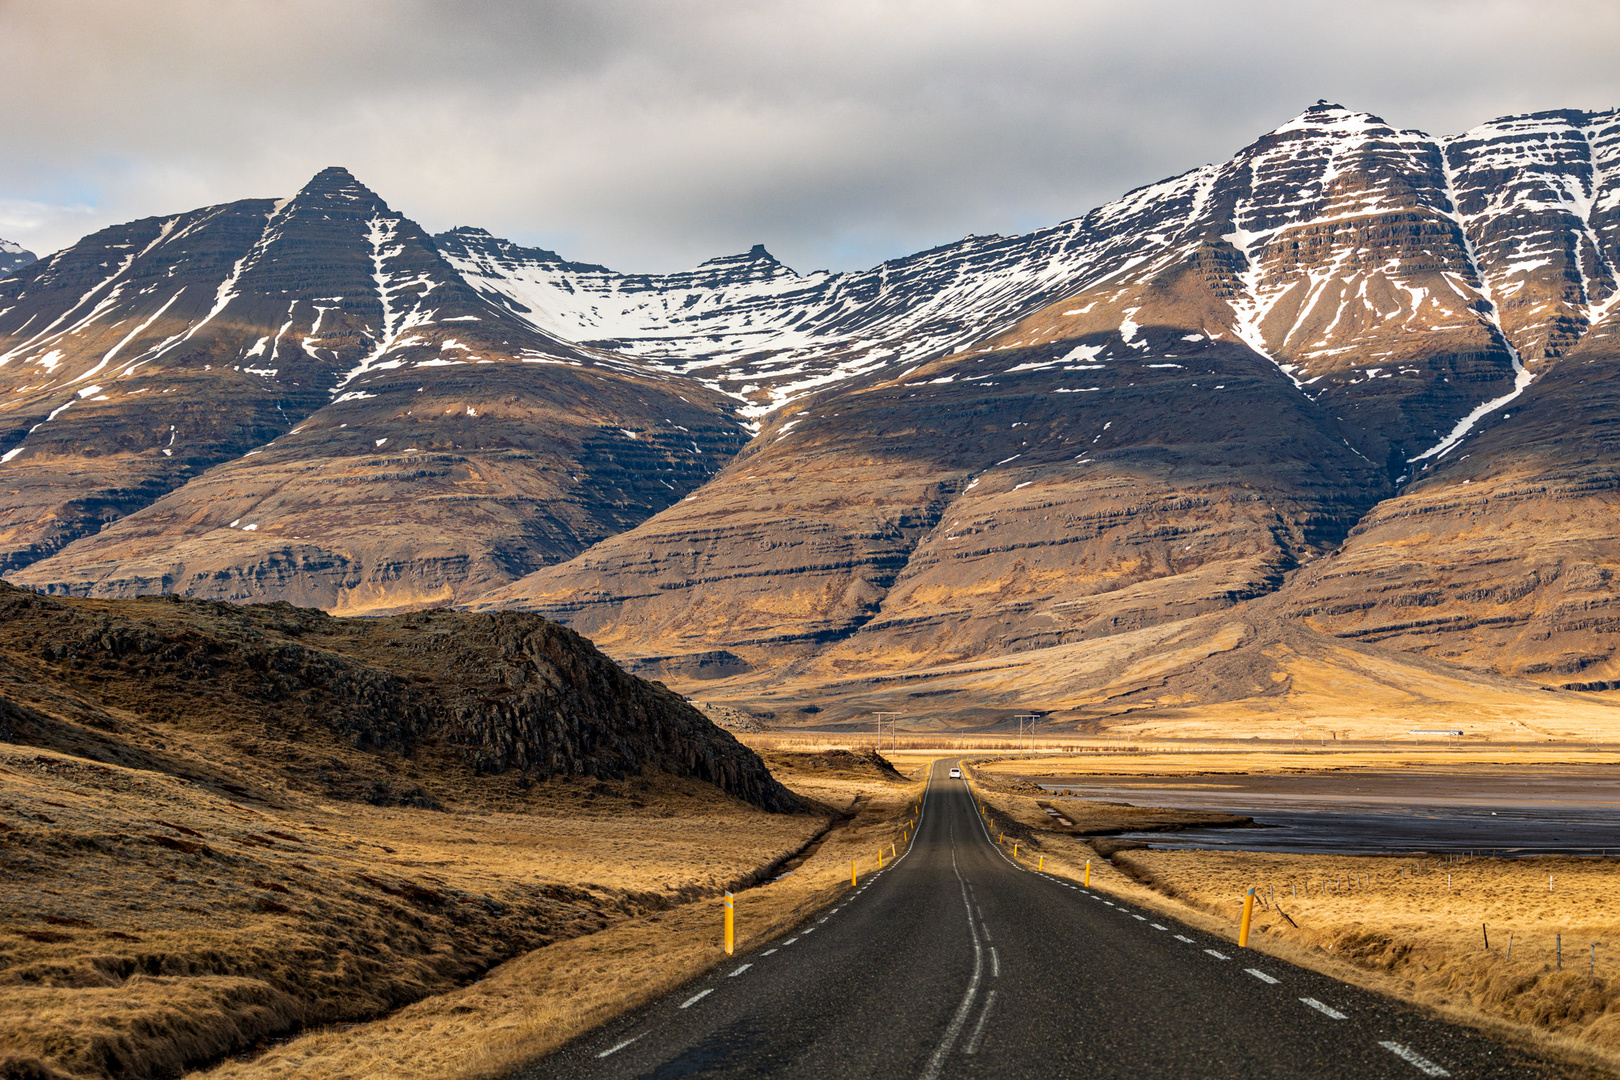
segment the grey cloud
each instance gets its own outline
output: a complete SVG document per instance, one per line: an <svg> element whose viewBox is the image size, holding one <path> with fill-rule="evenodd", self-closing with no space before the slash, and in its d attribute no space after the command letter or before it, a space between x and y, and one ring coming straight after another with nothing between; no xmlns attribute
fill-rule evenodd
<svg viewBox="0 0 1620 1080"><path fill-rule="evenodd" d="M323 165L343 163L393 204L435 230L466 223L625 269L672 269L761 241L797 268L860 266L974 232L1016 231L1074 216L1137 185L1220 159L1321 96L1378 113L1395 124L1446 134L1505 113L1557 107L1605 108L1620 104L1620 10L1608 3L1442 0L1414 3L1005 2L826 0L429 4L421 1L66 2L0 4L0 58L7 89L0 120L0 231L41 251L65 245L95 225L249 196L289 193Z"/></svg>

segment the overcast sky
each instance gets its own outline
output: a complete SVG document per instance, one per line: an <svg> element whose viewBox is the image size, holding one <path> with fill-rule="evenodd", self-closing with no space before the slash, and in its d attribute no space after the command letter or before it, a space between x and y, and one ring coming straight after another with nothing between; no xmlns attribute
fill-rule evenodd
<svg viewBox="0 0 1620 1080"><path fill-rule="evenodd" d="M1511 112L1620 107L1620 4L1612 0L1340 0L1336 2L939 0L681 0L445 3L306 0L0 0L0 235L46 254L103 225L235 199L291 194L324 165L343 164L391 204L435 232L463 223L623 270L674 270L760 242L797 270L857 268L974 233L1023 231L1078 215L1132 187L1221 159L1322 97L1441 135Z"/></svg>

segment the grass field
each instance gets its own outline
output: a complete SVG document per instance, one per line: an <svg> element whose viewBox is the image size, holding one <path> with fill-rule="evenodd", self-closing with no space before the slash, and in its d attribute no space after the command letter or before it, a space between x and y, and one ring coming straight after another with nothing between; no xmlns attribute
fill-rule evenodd
<svg viewBox="0 0 1620 1080"><path fill-rule="evenodd" d="M228 797L175 777L0 743L0 862L8 883L0 892L0 1075L169 1076L190 1064L236 1053L301 1028L360 1023L464 985L505 961L617 925L708 904L806 846L828 823L826 813L770 815L704 784L656 774L625 781L559 780L533 786L523 812L441 811L332 802L290 793L267 800ZM834 784L823 793L844 807L856 796ZM874 777L868 788L887 790L895 784Z"/></svg>
<svg viewBox="0 0 1620 1080"><path fill-rule="evenodd" d="M626 920L603 930L537 949L492 970L478 983L428 998L381 1019L345 1029L312 1032L246 1060L225 1063L206 1074L220 1080L260 1080L295 1077L322 1080L384 1076L409 1080L469 1080L502 1076L626 1010L653 999L727 959L722 947L722 909L717 895ZM766 755L774 773L795 792L847 813L801 860L788 863L783 877L736 893L737 947L748 948L779 934L847 892L852 861L863 873L900 846L923 786L848 754L776 754ZM711 856L735 857L737 837L722 823L674 816L658 825L692 839L693 850L668 872L697 873Z"/></svg>

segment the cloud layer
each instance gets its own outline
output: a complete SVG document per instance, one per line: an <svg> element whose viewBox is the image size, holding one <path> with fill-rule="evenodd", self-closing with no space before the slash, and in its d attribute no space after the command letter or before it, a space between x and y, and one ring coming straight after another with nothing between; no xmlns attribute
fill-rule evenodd
<svg viewBox="0 0 1620 1080"><path fill-rule="evenodd" d="M7 103L0 115L0 236L49 252L102 225L244 197L290 194L322 166L342 163L391 203L435 231L464 223L626 270L671 270L760 242L797 269L858 267L972 233L1020 231L1074 216L1135 186L1222 158L1321 97L1377 113L1396 125L1449 134L1507 112L1620 106L1620 7L1604 0L1363 0L1357 3L1130 0L1117 3L936 0L685 0L435 3L424 0L62 0L0 3L0 61Z"/></svg>

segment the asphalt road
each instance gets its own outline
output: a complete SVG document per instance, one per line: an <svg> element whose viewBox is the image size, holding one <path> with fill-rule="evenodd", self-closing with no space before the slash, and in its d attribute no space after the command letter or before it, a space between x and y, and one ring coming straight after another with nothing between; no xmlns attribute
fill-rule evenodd
<svg viewBox="0 0 1620 1080"><path fill-rule="evenodd" d="M1384 998L1215 938L1092 890L1017 866L990 840L962 781L947 779L948 761L936 764L913 845L903 857L793 933L737 957L659 1001L610 1023L521 1073L520 1078L816 1077L1049 1077L1191 1078L1196 1077L1517 1078L1566 1075L1564 1069Z"/></svg>

